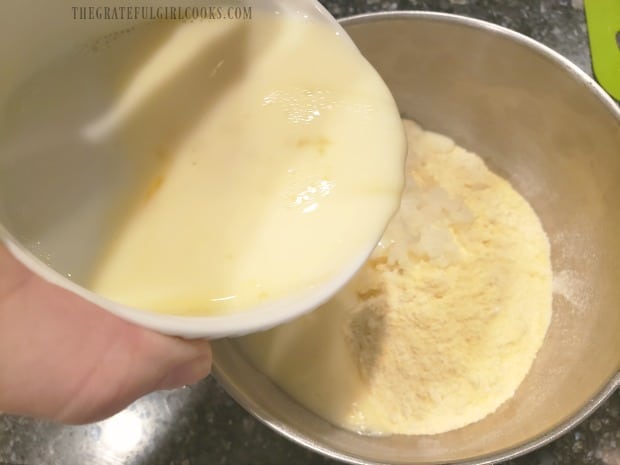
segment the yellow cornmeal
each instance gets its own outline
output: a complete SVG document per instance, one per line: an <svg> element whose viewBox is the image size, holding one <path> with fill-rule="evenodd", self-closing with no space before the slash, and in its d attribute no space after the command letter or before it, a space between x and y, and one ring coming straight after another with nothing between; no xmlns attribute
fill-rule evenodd
<svg viewBox="0 0 620 465"><path fill-rule="evenodd" d="M453 430L484 418L512 396L526 375L542 343L550 321L552 293L549 242L533 209L506 181L492 173L478 156L455 145L452 139L422 130L412 121L405 121L409 144L406 186L400 208L370 260L354 279L337 296L317 311L273 330L240 339L240 344L251 361L298 401L333 423L358 432L381 434L433 434Z"/></svg>

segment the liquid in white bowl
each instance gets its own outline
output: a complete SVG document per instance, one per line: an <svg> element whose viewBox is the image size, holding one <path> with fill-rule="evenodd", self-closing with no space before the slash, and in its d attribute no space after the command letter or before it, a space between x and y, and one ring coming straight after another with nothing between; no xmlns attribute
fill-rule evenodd
<svg viewBox="0 0 620 465"><path fill-rule="evenodd" d="M105 101L106 105L90 106L68 136L55 132L52 147L59 148L58 138L66 137L88 157L91 150L107 169L115 163L125 174L113 174L106 182L106 209L95 203L82 203L76 214L95 218L85 233L96 236L97 251L81 275L83 287L123 306L167 314L199 316L220 315L248 310L296 294L306 294L339 276L370 253L398 205L402 185L406 142L398 112L391 94L379 76L348 40L321 24L301 19L255 12L249 21L158 22L140 25L95 47L63 57L63 65L51 68L32 83L38 97L21 105L26 113L45 114L51 104L58 104L59 90L88 88L88 78L93 82L92 101ZM43 245L64 239L55 229L40 241ZM16 124L24 135L30 120L22 117ZM69 102L69 112L77 106Z"/></svg>

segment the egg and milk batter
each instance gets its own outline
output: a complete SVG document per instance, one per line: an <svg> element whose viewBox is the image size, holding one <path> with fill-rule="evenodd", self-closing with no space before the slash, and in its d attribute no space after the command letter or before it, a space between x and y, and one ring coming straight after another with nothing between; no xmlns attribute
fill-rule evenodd
<svg viewBox="0 0 620 465"><path fill-rule="evenodd" d="M490 414L511 397L526 375L544 339L551 315L552 289L549 241L534 210L507 182L491 172L477 155L466 151L444 136L424 131L412 121L405 121L408 138L407 178L401 204L374 253L362 269L334 298L317 310L290 323L240 339L240 348L251 362L300 403L332 423L354 431L373 434L438 434L468 425Z"/></svg>
<svg viewBox="0 0 620 465"><path fill-rule="evenodd" d="M323 26L298 20L257 14L244 24L224 21L187 23L175 28L160 48L130 77L114 107L86 126L85 135L95 142L122 126L128 114L162 84L171 79L200 54L215 46L217 59L190 83L197 102L209 101L193 125L167 152L163 170L156 174L107 249L90 284L91 289L111 299L130 306L169 314L210 315L242 310L312 288L328 280L356 261L379 237L398 205L406 147L400 118L391 94L376 72L349 42ZM143 41L142 34L152 36L157 24L138 27L100 55L122 53L124 41ZM149 137L157 138L166 127L154 127ZM137 146L129 133L123 143ZM234 32L233 41L224 37ZM176 114L164 115L174 121Z"/></svg>

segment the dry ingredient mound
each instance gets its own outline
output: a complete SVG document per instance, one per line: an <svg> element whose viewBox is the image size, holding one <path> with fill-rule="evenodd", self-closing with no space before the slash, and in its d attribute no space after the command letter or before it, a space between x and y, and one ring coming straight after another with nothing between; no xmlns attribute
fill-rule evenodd
<svg viewBox="0 0 620 465"><path fill-rule="evenodd" d="M372 434L436 434L459 428L486 417L512 396L527 373L544 339L551 318L552 282L549 241L530 205L504 180L491 172L479 157L455 145L451 139L422 129L413 122L404 120L408 140L407 179L399 211L390 224L373 255L356 277L328 303L310 314L273 330L243 338L239 343L250 360L294 398L329 421L350 430Z"/></svg>

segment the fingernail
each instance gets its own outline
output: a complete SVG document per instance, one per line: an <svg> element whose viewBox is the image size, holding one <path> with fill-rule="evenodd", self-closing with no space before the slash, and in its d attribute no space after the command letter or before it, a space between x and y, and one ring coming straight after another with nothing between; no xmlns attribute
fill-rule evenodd
<svg viewBox="0 0 620 465"><path fill-rule="evenodd" d="M209 375L211 368L211 359L209 355L205 357L201 357L190 362L179 366L175 368L164 377L157 386L156 390L168 390L196 383L197 382Z"/></svg>

